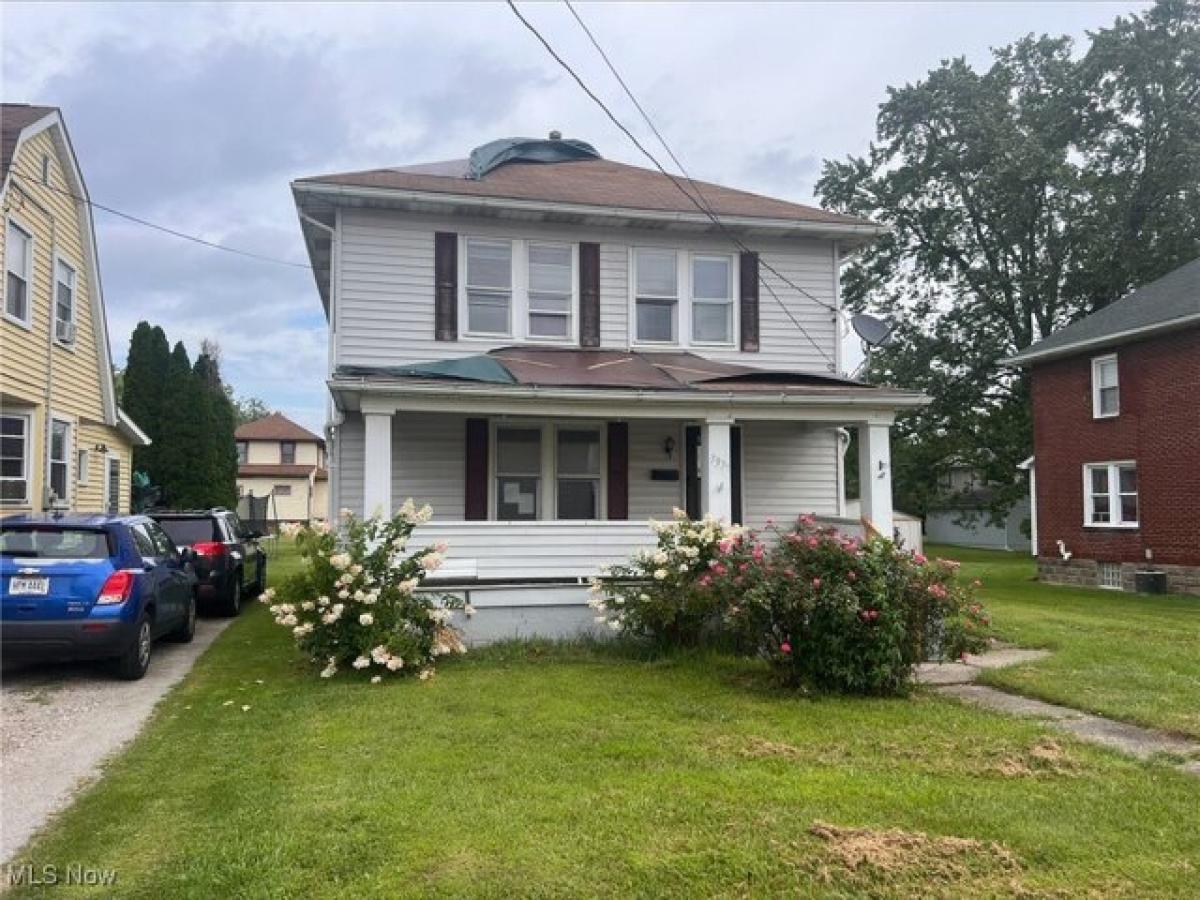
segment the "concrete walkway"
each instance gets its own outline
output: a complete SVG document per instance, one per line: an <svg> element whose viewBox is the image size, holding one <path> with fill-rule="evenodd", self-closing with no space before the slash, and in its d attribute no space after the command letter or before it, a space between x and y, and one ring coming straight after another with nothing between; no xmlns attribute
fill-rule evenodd
<svg viewBox="0 0 1200 900"><path fill-rule="evenodd" d="M1005 692L992 687L974 683L982 670L1021 664L1049 656L1048 651L1002 648L977 656L967 656L964 662L924 664L918 668L917 680L930 686L939 693L991 710L1012 715L1040 719L1050 727L1070 734L1084 741L1119 751L1143 760L1165 753L1185 758L1179 769L1200 777L1200 742L1161 731L1120 722L1071 708Z"/></svg>
<svg viewBox="0 0 1200 900"><path fill-rule="evenodd" d="M33 666L4 672L0 689L0 822L0 863L7 861L57 812L69 805L78 789L98 775L102 762L136 735L160 699L189 671L197 658L233 620L225 619L199 619L191 644L156 643L147 676L136 682L119 681L101 664L80 663Z"/></svg>

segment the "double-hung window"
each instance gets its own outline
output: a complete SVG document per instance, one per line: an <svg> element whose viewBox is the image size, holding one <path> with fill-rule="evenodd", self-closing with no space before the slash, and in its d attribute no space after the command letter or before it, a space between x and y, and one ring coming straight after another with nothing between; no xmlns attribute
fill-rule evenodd
<svg viewBox="0 0 1200 900"><path fill-rule="evenodd" d="M10 220L6 232L5 261L6 274L4 308L6 314L26 324L30 323L29 291L32 263L32 236Z"/></svg>
<svg viewBox="0 0 1200 900"><path fill-rule="evenodd" d="M557 482L556 515L557 519L598 519L600 515L601 467L601 451L600 430L596 428L576 428L560 427L557 432L556 478Z"/></svg>
<svg viewBox="0 0 1200 900"><path fill-rule="evenodd" d="M1114 417L1118 415L1120 403L1119 392L1118 359L1117 355L1113 354L1092 359L1092 380L1093 418Z"/></svg>
<svg viewBox="0 0 1200 900"><path fill-rule="evenodd" d="M238 465L244 465L248 463L248 441L236 441Z"/></svg>
<svg viewBox="0 0 1200 900"><path fill-rule="evenodd" d="M1138 523L1138 490L1136 464L1131 462L1114 462L1089 464L1084 465L1085 525L1117 527L1136 527Z"/></svg>
<svg viewBox="0 0 1200 900"><path fill-rule="evenodd" d="M530 338L566 339L572 335L571 315L573 303L573 251L570 245L529 242L527 251L528 271L528 318L527 333Z"/></svg>
<svg viewBox="0 0 1200 900"><path fill-rule="evenodd" d="M511 312L513 293L513 246L511 241L473 238L464 240L466 259L467 332L472 334L491 335L511 335Z"/></svg>
<svg viewBox="0 0 1200 900"><path fill-rule="evenodd" d="M280 452L281 464L294 464L296 457L296 443L293 441L282 441L280 444Z"/></svg>
<svg viewBox="0 0 1200 900"><path fill-rule="evenodd" d="M64 343L71 344L74 340L74 321L76 286L76 270L59 258L55 262L55 338Z"/></svg>
<svg viewBox="0 0 1200 900"><path fill-rule="evenodd" d="M26 415L6 414L0 417L0 502L11 504L23 504L28 502L29 474L30 418Z"/></svg>
<svg viewBox="0 0 1200 900"><path fill-rule="evenodd" d="M707 344L728 344L732 342L733 328L733 265L731 256L721 255L696 254L691 259L691 302L692 342Z"/></svg>
<svg viewBox="0 0 1200 900"><path fill-rule="evenodd" d="M497 426L496 434L496 519L501 520L536 520L540 517L542 456L542 431L540 427Z"/></svg>
<svg viewBox="0 0 1200 900"><path fill-rule="evenodd" d="M50 477L50 488L56 505L69 505L70 498L69 489L69 465L71 449L71 425L68 421L52 418L49 461Z"/></svg>
<svg viewBox="0 0 1200 900"><path fill-rule="evenodd" d="M677 341L679 296L677 253L671 250L637 248L634 254L635 282L635 316L636 338L637 342L658 343L673 343Z"/></svg>

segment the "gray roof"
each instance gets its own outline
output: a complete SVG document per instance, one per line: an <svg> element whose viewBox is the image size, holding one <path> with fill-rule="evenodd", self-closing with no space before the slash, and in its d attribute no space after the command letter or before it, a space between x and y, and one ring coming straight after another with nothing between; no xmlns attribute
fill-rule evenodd
<svg viewBox="0 0 1200 900"><path fill-rule="evenodd" d="M1009 365L1020 365L1051 358L1066 356L1145 338L1153 333L1191 326L1200 327L1200 257L1180 267L1088 316L1057 331L1005 361Z"/></svg>

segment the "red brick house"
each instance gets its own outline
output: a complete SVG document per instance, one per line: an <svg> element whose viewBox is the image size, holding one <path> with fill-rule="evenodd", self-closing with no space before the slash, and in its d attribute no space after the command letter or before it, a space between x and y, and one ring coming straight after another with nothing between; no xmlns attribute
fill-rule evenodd
<svg viewBox="0 0 1200 900"><path fill-rule="evenodd" d="M1053 582L1133 589L1136 571L1166 572L1169 591L1200 594L1200 385L1200 262L1199 258L1035 344L1005 362L1031 368L1035 455L1029 464L1035 529L1033 534L1040 578Z"/></svg>

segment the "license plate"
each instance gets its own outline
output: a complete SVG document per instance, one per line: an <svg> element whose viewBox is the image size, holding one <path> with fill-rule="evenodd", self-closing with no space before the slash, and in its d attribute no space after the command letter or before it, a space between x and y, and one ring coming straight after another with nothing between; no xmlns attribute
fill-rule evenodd
<svg viewBox="0 0 1200 900"><path fill-rule="evenodd" d="M49 588L49 578L45 577L13 577L9 580L10 595L47 595Z"/></svg>

